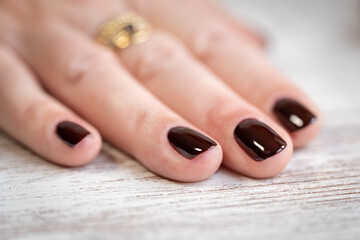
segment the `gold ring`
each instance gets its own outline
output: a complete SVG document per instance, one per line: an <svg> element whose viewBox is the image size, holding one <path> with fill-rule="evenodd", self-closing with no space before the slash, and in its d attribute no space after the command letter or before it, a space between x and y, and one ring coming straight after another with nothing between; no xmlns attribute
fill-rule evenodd
<svg viewBox="0 0 360 240"><path fill-rule="evenodd" d="M96 40L100 44L113 50L119 50L124 49L133 44L138 44L146 42L149 38L151 34L151 27L149 23L143 18L136 14L132 12L127 12L116 17L105 23L102 27Z"/></svg>

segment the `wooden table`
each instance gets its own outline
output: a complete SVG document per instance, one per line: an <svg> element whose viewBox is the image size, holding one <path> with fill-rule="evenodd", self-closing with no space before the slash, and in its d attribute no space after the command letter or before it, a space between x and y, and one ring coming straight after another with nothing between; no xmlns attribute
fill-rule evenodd
<svg viewBox="0 0 360 240"><path fill-rule="evenodd" d="M47 162L20 145L4 133L0 133L0 239L187 239L191 237L195 239L304 239L359 239L360 231L360 37L360 24L357 1L323 0L288 1L284 0L238 1L221 1L230 8L236 16L241 15L247 20L266 32L270 41L269 57L318 103L325 113L326 120L324 129L317 139L307 147L296 151L289 166L278 176L265 180L255 180L240 176L226 169L221 169L207 181L190 184L172 182L156 176L145 169L135 161L108 145L104 145L102 152L94 162L83 168L66 169Z"/></svg>

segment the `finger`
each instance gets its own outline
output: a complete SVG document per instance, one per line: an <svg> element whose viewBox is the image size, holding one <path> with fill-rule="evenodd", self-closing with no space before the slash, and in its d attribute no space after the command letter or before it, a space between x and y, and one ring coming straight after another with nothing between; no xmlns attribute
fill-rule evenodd
<svg viewBox="0 0 360 240"><path fill-rule="evenodd" d="M20 50L43 80L44 85L54 95L88 120L98 128L104 137L119 147L137 158L152 171L165 177L181 181L197 181L205 179L212 175L218 168L221 162L222 154L221 147L208 137L194 130L192 126L161 103L135 81L119 63L114 54L106 50L81 33L58 22L51 27L26 36L26 45L21 45Z"/></svg>
<svg viewBox="0 0 360 240"><path fill-rule="evenodd" d="M216 77L209 73L196 61L186 51L177 41L156 31L151 40L147 43L140 46L135 46L125 50L121 55L123 62L139 80L159 98L179 113L216 138L225 149L225 164L243 174L254 177L269 177L275 175L285 167L291 156L292 148L291 143L286 149L286 142L268 126L259 121L253 121L248 119L263 119L268 124L281 132L280 135L289 140L288 135L278 126L261 113L242 100L220 82ZM108 15L106 11L98 11L96 15L99 22L93 26L95 30ZM250 140L242 138L246 133L250 139L256 138L261 149L250 141L250 148L245 144ZM93 33L88 27L80 27L87 32ZM248 128L252 128L251 133L247 133ZM263 130L261 136L256 135ZM266 159L269 159L265 162L259 162ZM74 18L74 22L79 20ZM216 116L219 111L220 116ZM224 125L229 127L224 129Z"/></svg>
<svg viewBox="0 0 360 240"><path fill-rule="evenodd" d="M89 124L77 116L71 111L44 92L29 71L13 52L6 47L0 44L0 127L22 143L40 155L53 162L61 165L70 166L78 166L89 162L96 156L100 149L101 145L101 139L97 131Z"/></svg>
<svg viewBox="0 0 360 240"><path fill-rule="evenodd" d="M265 39L260 34L240 23L232 19L229 15L222 12L218 6L215 6L213 2L208 0L188 1L177 2L179 1L158 0L149 2L150 1L138 0L125 0L126 4L148 18L156 24L162 23L158 25L170 30L174 25L181 28L187 26L194 27L194 21L198 26L198 20L202 19L206 19L206 25L211 26L214 24L218 25L217 20L226 23L227 27L231 28L231 31L250 44L261 48L265 47ZM216 19L212 18L216 15Z"/></svg>
<svg viewBox="0 0 360 240"><path fill-rule="evenodd" d="M286 132L279 126L262 113L251 106L233 92L188 53L186 49L177 41L164 33L155 31L149 41L139 46L131 47L120 52L121 59L124 64L144 85L160 99L191 122L218 140L224 151L224 164L242 174L253 177L261 178L274 176L284 168L290 159L292 152L291 140Z"/></svg>
<svg viewBox="0 0 360 240"><path fill-rule="evenodd" d="M196 56L204 62L215 73L237 92L247 100L258 107L283 126L291 135L295 146L303 146L319 133L322 123L322 117L320 112L305 94L304 94L292 84L270 64L261 51L254 47L246 40L234 31L232 25L225 19L223 14L215 9L205 1L173 1L160 0L156 1L136 1L137 10L156 24L170 31L183 40Z"/></svg>

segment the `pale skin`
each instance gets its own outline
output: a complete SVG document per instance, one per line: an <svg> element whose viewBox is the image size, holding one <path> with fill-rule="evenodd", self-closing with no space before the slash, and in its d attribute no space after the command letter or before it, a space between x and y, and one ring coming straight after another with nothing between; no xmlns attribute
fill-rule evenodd
<svg viewBox="0 0 360 240"><path fill-rule="evenodd" d="M308 97L297 88L266 59L261 38L235 21L208 0L175 0L112 0L104 1L90 0L38 1L16 0L1 0L0 8L0 127L20 142L46 159L57 164L72 167L89 163L100 151L103 138L131 155L151 171L166 178L186 182L200 181L209 178L222 164L243 175L256 178L265 178L274 176L283 170L292 156L293 148L306 145L317 135L322 125L321 113ZM115 53L93 41L102 23L110 18L127 10L135 11L148 20L154 28L152 35L148 41L140 45L134 45ZM287 144L283 150L263 161L254 161L234 140L234 130L238 123L249 118L261 121L275 131ZM167 137L170 128L183 126L204 134L218 144L190 160L185 158L171 146ZM271 110L277 100L284 97L296 100L317 116L315 122L293 133L284 127ZM58 137L55 130L60 121L71 121L83 127L90 133L75 146L71 148Z"/></svg>

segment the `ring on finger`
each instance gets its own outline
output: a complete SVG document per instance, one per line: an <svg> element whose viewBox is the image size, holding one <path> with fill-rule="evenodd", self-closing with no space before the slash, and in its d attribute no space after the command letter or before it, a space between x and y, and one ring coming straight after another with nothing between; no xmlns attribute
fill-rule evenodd
<svg viewBox="0 0 360 240"><path fill-rule="evenodd" d="M98 43L114 51L124 49L133 44L140 44L146 42L149 38L151 34L151 27L149 23L143 18L135 13L131 12L127 12L122 14L121 14L112 19L108 21L102 26L96 39Z"/></svg>

